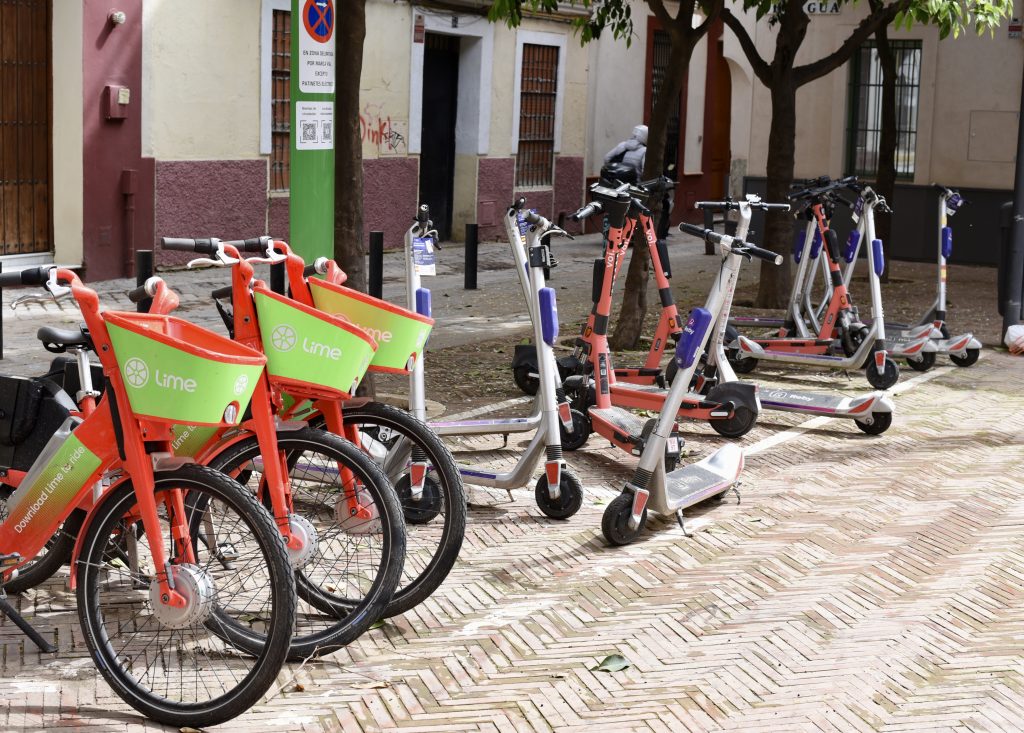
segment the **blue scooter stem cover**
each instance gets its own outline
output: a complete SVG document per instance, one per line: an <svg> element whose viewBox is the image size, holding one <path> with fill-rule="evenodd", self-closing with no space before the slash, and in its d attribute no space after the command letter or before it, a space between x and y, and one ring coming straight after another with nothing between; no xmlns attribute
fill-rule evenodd
<svg viewBox="0 0 1024 733"><path fill-rule="evenodd" d="M417 288L415 295L415 309L418 314L428 317L432 317L432 307L431 290L424 288Z"/></svg>
<svg viewBox="0 0 1024 733"><path fill-rule="evenodd" d="M951 227L947 226L942 229L941 236L941 249L942 257L948 260L951 256L953 244L952 232Z"/></svg>
<svg viewBox="0 0 1024 733"><path fill-rule="evenodd" d="M810 258L813 260L817 259L820 253L822 241L820 230L815 229L810 252Z"/></svg>
<svg viewBox="0 0 1024 733"><path fill-rule="evenodd" d="M559 321L557 312L556 295L554 289L546 287L539 290L539 300L542 335L544 342L553 347L558 337L559 331Z"/></svg>
<svg viewBox="0 0 1024 733"><path fill-rule="evenodd" d="M857 248L859 242L860 234L858 230L855 229L851 231L843 253L843 257L845 262L849 263L853 261Z"/></svg>
<svg viewBox="0 0 1024 733"><path fill-rule="evenodd" d="M879 239L874 239L872 242L874 261L874 270L876 275L880 277L883 274L885 267L884 253L882 241Z"/></svg>
<svg viewBox="0 0 1024 733"><path fill-rule="evenodd" d="M805 231L797 231L794 239L793 248L793 258L795 263L799 264L801 260L805 243Z"/></svg>
<svg viewBox="0 0 1024 733"><path fill-rule="evenodd" d="M675 357L678 368L684 370L692 366L697 359L703 347L704 339L712 321L712 314L701 306L692 310L675 351Z"/></svg>

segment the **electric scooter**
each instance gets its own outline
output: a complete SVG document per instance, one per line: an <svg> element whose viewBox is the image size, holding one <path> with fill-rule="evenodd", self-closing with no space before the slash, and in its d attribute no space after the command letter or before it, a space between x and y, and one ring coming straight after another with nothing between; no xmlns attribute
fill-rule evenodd
<svg viewBox="0 0 1024 733"><path fill-rule="evenodd" d="M567 403L560 409L557 392L557 373L552 347L559 335L555 291L545 286L545 269L557 266L549 245L551 237L569 235L538 214L524 210L526 200L521 198L506 210L504 222L533 325L535 342L539 348L539 389L533 413L527 418L503 418L486 420L436 421L428 424L440 436L460 436L515 433L537 431L511 472L498 472L482 467L458 464L465 483L508 490L526 487L543 455L546 471L535 483L535 498L538 506L546 516L557 519L568 519L582 507L583 492L581 481L565 465L560 437L560 424L572 425ZM427 206L422 205L413 224L405 234L405 257L409 308L428 317L431 311L430 291L422 286L420 266L426 257L433 258L433 241L435 237ZM421 420L426 419L424 375L425 358L414 364L410 377L410 410Z"/></svg>
<svg viewBox="0 0 1024 733"><path fill-rule="evenodd" d="M958 366L964 367L974 365L980 354L981 344L970 332L951 337L946 325L946 293L947 261L952 253L952 231L948 224L948 217L954 215L965 202L958 192L937 184L933 184L938 193L938 279L936 300L917 325L895 324L890 323L887 332L887 345L893 340L905 342L927 334L934 349L922 354L921 360L908 359L909 365L916 370L925 371L933 365L937 354L946 354ZM846 264L844 271L844 282L849 286L857 258L864 240L861 221L851 234L843 253ZM859 200L854 208L855 214L865 206L870 204L870 200Z"/></svg>
<svg viewBox="0 0 1024 733"><path fill-rule="evenodd" d="M662 305L661 315L644 364L639 367L614 367L615 380L629 383L667 387L661 365L666 346L671 338L674 347L681 333L681 323L671 290L670 280L672 275L665 239L658 234L662 227L656 225L648 209L630 212L623 233L624 240L629 243L638 227L643 233L648 248L655 279ZM535 394L537 386L536 361L536 348L531 344L516 345L512 365L514 381L525 394ZM675 181L663 176L637 185L624 184L614 185L614 190L627 191L640 200L666 197L675 185ZM557 359L559 375L563 381L575 374L591 374L591 363L582 350L587 344L578 337L574 353ZM594 309L600 299L605 259L596 259L592 284ZM624 260L617 256L613 284ZM605 244L607 248L607 231Z"/></svg>
<svg viewBox="0 0 1024 733"><path fill-rule="evenodd" d="M833 393L800 391L775 387L766 389L762 386L759 390L761 406L765 409L836 418L852 419L860 430L871 435L881 434L891 426L894 404L883 392L873 392L866 395L851 397ZM725 298L722 315L718 318L706 354L707 364L697 374L697 391L703 391L715 384L729 383L739 380L725 354L726 331L742 258L742 254L730 253L723 265L719 279L724 280ZM765 204L755 195L748 195L744 201L700 202L696 204L697 209L730 210L740 213L735 237L746 240L753 209L789 208L788 204Z"/></svg>
<svg viewBox="0 0 1024 733"><path fill-rule="evenodd" d="M887 389L898 381L899 368L884 349L885 331L879 277L884 267L884 260L880 241L868 251L872 306L875 319L869 329L855 322L838 263L839 254L836 236L827 223L835 208L835 189L852 185L847 180L790 194L792 200L807 200L824 244L822 251L827 261L834 290L817 335L813 338L780 337L751 339L741 335L736 339L733 366L744 365L736 371L748 372L760 359L830 369L855 369L866 365L868 382L877 389ZM873 209L868 208L865 218L868 236L874 241ZM834 354L836 335L842 343L843 356Z"/></svg>
<svg viewBox="0 0 1024 733"><path fill-rule="evenodd" d="M713 323L723 314L727 292L721 277L715 280L705 306L693 309L675 351L678 372L657 420L651 420L645 428L646 441L633 477L605 510L602 522L602 532L611 545L624 545L634 541L643 529L649 508L661 514L675 514L681 528L686 532L683 510L707 499L722 494L735 486L743 465L743 451L737 445L729 444L697 463L673 470L666 470L664 456L676 449L675 421L680 405L699 366L700 357L710 337ZM682 231L695 234L716 245L725 267L735 253L735 265L742 256L755 257L779 265L784 260L780 255L728 236L683 223L679 226Z"/></svg>
<svg viewBox="0 0 1024 733"><path fill-rule="evenodd" d="M668 392L660 386L618 382L607 340L615 275L619 269L628 247L629 220L646 209L628 187L612 189L597 184L590 188L593 200L574 214L573 219L581 220L601 211L607 214L609 226L604 259L594 268L600 282L595 304L579 339L576 353L591 364L591 374L578 374L564 380L566 390L573 398L574 436L563 435L563 446L570 450L580 448L592 432L596 432L621 449L633 455L641 455L646 441L644 420L626 408L656 411L662 411ZM739 437L749 431L755 422L759 411L756 387L750 384L734 383L712 387L707 396L684 393L680 398L677 409L678 417L707 420L718 433L727 437ZM674 309L666 279L662 291L662 302Z"/></svg>

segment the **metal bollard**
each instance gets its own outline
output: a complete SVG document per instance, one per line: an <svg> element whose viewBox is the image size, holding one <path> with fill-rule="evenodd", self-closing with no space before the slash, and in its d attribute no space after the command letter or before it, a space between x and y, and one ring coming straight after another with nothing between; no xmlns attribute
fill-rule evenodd
<svg viewBox="0 0 1024 733"><path fill-rule="evenodd" d="M282 295L286 295L286 277L285 263L281 262L270 266L270 288L272 292Z"/></svg>
<svg viewBox="0 0 1024 733"><path fill-rule="evenodd" d="M368 294L377 298L382 298L383 278L384 233L380 231L371 231L369 238Z"/></svg>
<svg viewBox="0 0 1024 733"><path fill-rule="evenodd" d="M154 254L153 250L136 250L134 258L134 266L136 277L136 285L141 287L154 273ZM152 303L152 298L145 298L137 303L136 307L138 313L148 313Z"/></svg>
<svg viewBox="0 0 1024 733"><path fill-rule="evenodd" d="M471 290L477 289L478 238L478 224L466 224L465 229L464 278L464 289Z"/></svg>

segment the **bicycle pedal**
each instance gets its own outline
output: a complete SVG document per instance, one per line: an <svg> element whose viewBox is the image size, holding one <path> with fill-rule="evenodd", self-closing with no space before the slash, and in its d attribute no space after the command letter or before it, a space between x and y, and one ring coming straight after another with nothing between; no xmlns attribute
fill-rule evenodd
<svg viewBox="0 0 1024 733"><path fill-rule="evenodd" d="M229 542L222 542L217 545L216 557L218 561L225 565L225 569L232 569L227 565L239 559L240 554L233 544Z"/></svg>
<svg viewBox="0 0 1024 733"><path fill-rule="evenodd" d="M4 554L0 554L0 568L6 568L16 566L22 562L22 556L16 552L14 553Z"/></svg>

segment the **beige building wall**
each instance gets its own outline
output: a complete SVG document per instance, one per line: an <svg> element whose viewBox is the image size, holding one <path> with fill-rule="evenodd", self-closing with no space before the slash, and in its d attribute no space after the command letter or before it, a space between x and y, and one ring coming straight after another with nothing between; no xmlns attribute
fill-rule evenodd
<svg viewBox="0 0 1024 733"><path fill-rule="evenodd" d="M54 13L52 21L52 60L53 78L52 101L52 122L54 172L52 186L52 207L54 238L54 261L61 264L80 264L83 260L84 183L83 168L83 33L83 9L81 3L67 3L60 13Z"/></svg>
<svg viewBox="0 0 1024 733"><path fill-rule="evenodd" d="M366 5L366 34L360 86L360 121L363 132L363 156L368 159L397 155L408 155L410 95L410 75L412 22L414 9L411 5L393 3L389 0L369 0ZM398 137L387 138L379 134L382 130L392 130L400 135L405 144L397 143ZM344 16L339 14L339 22L344 22Z"/></svg>
<svg viewBox="0 0 1024 733"><path fill-rule="evenodd" d="M144 4L143 81L146 91L143 113L143 155L161 160L205 160L250 159L259 157L260 104L260 33L261 3L254 0L146 0Z"/></svg>
<svg viewBox="0 0 1024 733"><path fill-rule="evenodd" d="M1012 188L1017 121L1024 56L1024 41L1009 38L1005 23L993 36L977 37L971 32L940 41L935 27L920 26L890 34L893 39L921 40L922 56L914 184L922 185L939 180L959 187ZM795 176L802 177L844 174L848 103L849 63L800 89L797 96L797 141ZM734 71L732 145L734 165L742 165L751 176L765 176L771 108L769 92L754 76L735 39L727 31L726 54ZM837 48L866 13L866 7L846 5L839 15L814 17L796 63L800 64L823 57ZM775 32L763 21L755 23L749 13L744 23L752 29L762 57L770 59L774 49ZM746 107L750 116L738 112Z"/></svg>

